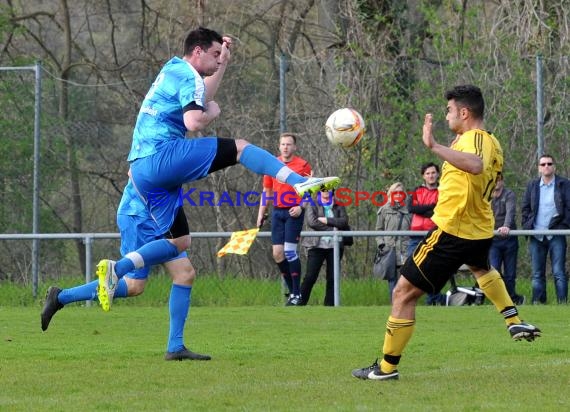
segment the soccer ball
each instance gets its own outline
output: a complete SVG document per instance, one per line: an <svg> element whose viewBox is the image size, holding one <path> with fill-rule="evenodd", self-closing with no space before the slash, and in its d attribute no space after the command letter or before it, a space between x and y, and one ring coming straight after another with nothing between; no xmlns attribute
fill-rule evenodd
<svg viewBox="0 0 570 412"><path fill-rule="evenodd" d="M325 126L326 135L329 141L334 145L345 147L352 147L358 143L365 133L365 126L363 118L356 110L349 108L342 108L332 113L327 120Z"/></svg>

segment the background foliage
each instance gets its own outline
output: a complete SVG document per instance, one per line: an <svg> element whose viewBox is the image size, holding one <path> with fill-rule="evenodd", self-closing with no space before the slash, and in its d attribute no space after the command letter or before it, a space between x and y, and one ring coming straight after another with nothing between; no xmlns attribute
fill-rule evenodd
<svg viewBox="0 0 570 412"><path fill-rule="evenodd" d="M521 198L525 183L536 174L537 121L545 124L545 150L557 157L559 174L568 175L569 131L569 9L565 0L473 1L304 0L168 1L0 0L0 66L11 67L42 61L41 232L116 232L114 213L125 181L132 128L142 98L164 61L179 53L185 31L198 25L208 26L235 38L232 61L217 97L223 113L206 134L244 138L275 152L279 130L279 61L287 58L286 127L300 135L300 155L310 160L319 175L340 175L350 190L381 190L397 179L411 189L419 183L419 165L426 161L438 161L422 146L420 135L424 112L433 112L437 120L437 137L442 143L452 138L444 122L444 91L457 83L475 83L483 89L487 105L487 127L498 136L505 150L507 183ZM0 72L0 99L3 114L0 118L0 225L5 232L31 232L31 190L33 118L33 74L20 72ZM217 260L214 252L225 240L200 241L193 244L192 255L197 267L220 276L230 273L264 278L276 276L268 241L257 241L248 259L233 257ZM329 113L342 106L356 107L366 118L368 137L355 149L343 150L327 145L322 126ZM230 231L254 226L257 208L220 206L186 208L192 231ZM83 273L85 266L82 242L41 242L42 270L47 276ZM261 179L238 166L192 185L198 190L237 193L261 187ZM29 242L0 242L0 279L29 281ZM368 276L373 240L361 240L345 255L344 276ZM373 229L376 206L367 201L348 208L353 229ZM545 63L545 114L536 116L536 56L540 53ZM116 256L118 245L116 241L97 241L93 256ZM528 260L520 259L523 277Z"/></svg>

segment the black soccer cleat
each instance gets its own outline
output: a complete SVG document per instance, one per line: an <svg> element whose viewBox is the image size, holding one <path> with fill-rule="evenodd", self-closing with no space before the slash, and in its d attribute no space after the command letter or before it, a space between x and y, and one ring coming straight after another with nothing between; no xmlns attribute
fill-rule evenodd
<svg viewBox="0 0 570 412"><path fill-rule="evenodd" d="M41 313L41 325L42 331L46 331L49 325L52 318L56 312L65 306L59 302L57 298L62 289L52 286L47 289L45 303L43 309Z"/></svg>
<svg viewBox="0 0 570 412"><path fill-rule="evenodd" d="M302 304L302 302L301 295L297 295L291 294L288 299L285 305L286 306L301 306Z"/></svg>
<svg viewBox="0 0 570 412"><path fill-rule="evenodd" d="M179 351L175 352L166 352L165 356L165 360L170 361L196 360L203 361L211 360L211 355L206 355L195 353L189 350L184 346L183 349Z"/></svg>
<svg viewBox="0 0 570 412"><path fill-rule="evenodd" d="M397 369L390 373L381 372L377 359L371 366L359 369L352 370L352 375L356 378L367 380L399 380L399 374Z"/></svg>
<svg viewBox="0 0 570 412"><path fill-rule="evenodd" d="M528 341L534 341L535 338L541 336L541 330L533 325L522 322L518 324L512 324L507 327L510 334L513 340L518 341L524 339Z"/></svg>

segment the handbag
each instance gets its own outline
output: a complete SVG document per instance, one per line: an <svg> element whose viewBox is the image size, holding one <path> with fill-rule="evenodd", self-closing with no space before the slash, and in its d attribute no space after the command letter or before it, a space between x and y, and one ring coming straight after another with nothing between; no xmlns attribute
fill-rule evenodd
<svg viewBox="0 0 570 412"><path fill-rule="evenodd" d="M385 244L380 244L376 252L374 259L373 271L373 275L377 277L382 280L390 280L396 278L396 253L395 248L391 247L386 247Z"/></svg>
<svg viewBox="0 0 570 412"><path fill-rule="evenodd" d="M342 238L343 246L351 246L354 244L354 240L353 236L343 236ZM347 227L343 230L351 231L351 229L349 225L347 225Z"/></svg>

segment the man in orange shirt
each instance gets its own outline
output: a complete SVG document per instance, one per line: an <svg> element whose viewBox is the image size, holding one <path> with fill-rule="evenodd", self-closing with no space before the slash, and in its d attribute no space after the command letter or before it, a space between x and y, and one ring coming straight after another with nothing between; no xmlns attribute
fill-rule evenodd
<svg viewBox="0 0 570 412"><path fill-rule="evenodd" d="M272 251L273 257L289 290L289 295L286 306L297 306L301 301L300 290L301 264L298 252L298 245L304 221L304 210L302 206L302 200L291 186L280 182L274 178L266 175L263 179L263 193L259 207L257 225L261 226L269 202L273 203L273 209L271 217L271 227ZM312 176L312 169L308 162L296 155L296 135L287 132L280 135L279 146L280 156L277 157L292 170L302 176Z"/></svg>

